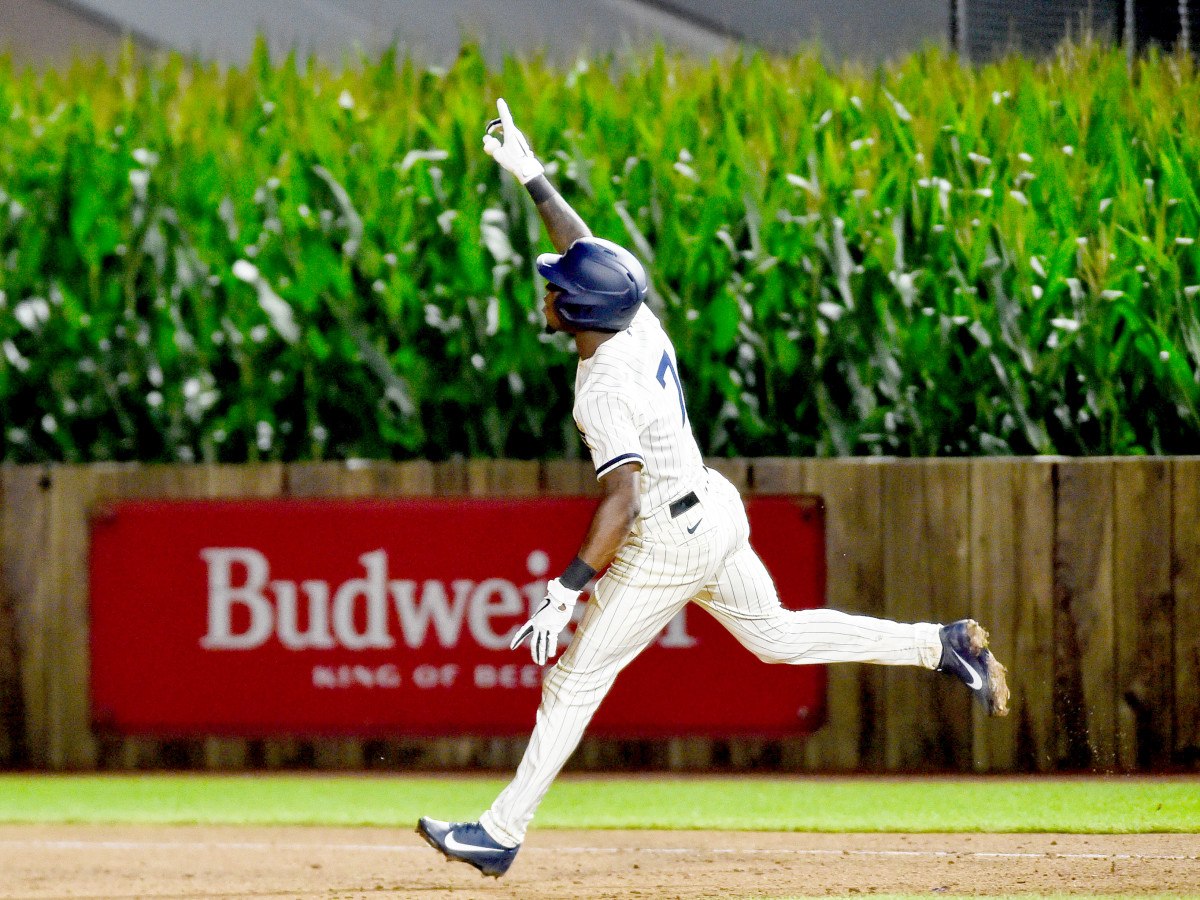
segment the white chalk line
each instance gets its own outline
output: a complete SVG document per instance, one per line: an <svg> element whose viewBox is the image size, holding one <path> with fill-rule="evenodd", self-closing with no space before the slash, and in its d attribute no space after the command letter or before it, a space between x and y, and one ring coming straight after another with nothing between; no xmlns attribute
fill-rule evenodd
<svg viewBox="0 0 1200 900"><path fill-rule="evenodd" d="M1005 859L1067 859L1161 861L1200 861L1200 855L1165 854L975 851L805 848L710 848L558 847L528 847L524 852L560 854L675 854L679 855L742 854L809 856L907 857ZM397 853L430 851L426 845L277 843L265 842L205 842L84 840L0 840L0 848L58 850L172 850L249 851L332 851Z"/></svg>

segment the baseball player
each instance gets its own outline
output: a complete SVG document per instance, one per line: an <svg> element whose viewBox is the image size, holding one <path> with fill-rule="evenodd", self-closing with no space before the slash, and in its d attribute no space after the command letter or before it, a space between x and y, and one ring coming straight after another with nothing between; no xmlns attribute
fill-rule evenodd
<svg viewBox="0 0 1200 900"><path fill-rule="evenodd" d="M992 716L1007 714L1006 672L987 649L987 633L975 622L903 624L824 609L796 611L783 609L770 575L750 545L747 517L737 490L716 471L706 468L691 429L674 348L654 313L644 304L648 279L640 262L624 248L595 236L550 183L502 99L497 102L499 117L487 125L483 149L529 190L557 253L538 257L537 269L548 283L543 305L548 330L572 335L579 358L573 416L593 460L603 494L577 556L547 586L545 601L511 639L513 650L528 637L534 662L546 665L582 591L607 566L564 654L546 675L534 730L515 776L477 823L454 823L421 817L417 832L449 859L469 863L485 875L500 876L510 868L540 802L580 740L591 717L622 668L651 642L687 602L696 602L718 619L746 648L766 662L801 664L849 662L921 666L960 677Z"/></svg>

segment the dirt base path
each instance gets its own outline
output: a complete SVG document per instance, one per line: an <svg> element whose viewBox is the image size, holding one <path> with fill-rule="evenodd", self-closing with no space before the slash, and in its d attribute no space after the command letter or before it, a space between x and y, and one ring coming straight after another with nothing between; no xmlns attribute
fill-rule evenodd
<svg viewBox="0 0 1200 900"><path fill-rule="evenodd" d="M280 898L312 900L512 898L549 900L814 896L891 893L996 895L1001 894L1172 894L1200 896L1200 835L991 835L808 834L699 832L533 831L510 872L501 880L486 879L465 865L448 863L408 830L382 829L188 827L0 826L0 900L223 898Z"/></svg>

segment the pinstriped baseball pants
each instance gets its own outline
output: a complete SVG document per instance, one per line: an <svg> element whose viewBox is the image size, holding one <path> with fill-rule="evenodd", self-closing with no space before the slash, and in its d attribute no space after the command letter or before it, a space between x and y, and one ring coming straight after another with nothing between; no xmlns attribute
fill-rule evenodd
<svg viewBox="0 0 1200 900"><path fill-rule="evenodd" d="M794 611L783 608L770 575L749 543L749 524L738 491L717 472L709 470L707 484L696 491L702 502L674 520L664 506L642 520L599 583L568 648L546 676L532 737L514 778L480 820L495 840L512 847L520 843L545 793L581 739L589 721L622 668L652 642L684 605L693 600L715 616L745 647L766 662L800 664L851 662L936 667L941 651L937 624L904 624L825 609Z"/></svg>

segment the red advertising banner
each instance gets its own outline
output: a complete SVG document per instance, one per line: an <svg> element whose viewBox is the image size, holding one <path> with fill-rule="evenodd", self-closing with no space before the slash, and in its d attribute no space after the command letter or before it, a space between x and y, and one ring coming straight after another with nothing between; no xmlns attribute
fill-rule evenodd
<svg viewBox="0 0 1200 900"><path fill-rule="evenodd" d="M577 551L597 501L588 498L440 499L387 500L130 501L108 505L92 519L91 550L91 701L94 726L103 731L156 735L215 734L258 736L289 734L399 735L522 734L532 729L543 671L531 662L527 646L509 651L510 636L544 597L545 579L558 573ZM766 666L744 649L702 608L690 604L619 677L588 732L625 736L801 733L819 726L824 714L824 669L819 666ZM824 525L819 501L803 497L755 497L748 500L753 542L771 572L789 609L824 604Z"/></svg>

